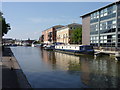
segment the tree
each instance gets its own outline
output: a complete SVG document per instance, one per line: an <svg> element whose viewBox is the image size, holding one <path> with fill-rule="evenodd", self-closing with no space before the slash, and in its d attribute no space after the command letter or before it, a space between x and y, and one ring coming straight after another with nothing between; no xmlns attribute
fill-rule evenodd
<svg viewBox="0 0 120 90"><path fill-rule="evenodd" d="M2 36L4 36L4 34L8 34L6 33L10 30L10 26L8 22L7 24L6 21L4 17L1 15L3 15L0 11L0 27L2 31Z"/></svg>
<svg viewBox="0 0 120 90"><path fill-rule="evenodd" d="M77 44L81 44L82 42L82 27L80 27L75 29L74 29L72 34L72 38L70 39L72 39L72 43Z"/></svg>

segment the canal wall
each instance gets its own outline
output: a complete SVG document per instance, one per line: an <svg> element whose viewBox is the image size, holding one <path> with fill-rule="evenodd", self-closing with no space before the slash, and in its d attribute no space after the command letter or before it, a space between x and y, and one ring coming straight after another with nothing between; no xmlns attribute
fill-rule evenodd
<svg viewBox="0 0 120 90"><path fill-rule="evenodd" d="M31 86L28 81L21 68L14 55L9 47L5 47L3 52L2 61L2 88L31 88Z"/></svg>

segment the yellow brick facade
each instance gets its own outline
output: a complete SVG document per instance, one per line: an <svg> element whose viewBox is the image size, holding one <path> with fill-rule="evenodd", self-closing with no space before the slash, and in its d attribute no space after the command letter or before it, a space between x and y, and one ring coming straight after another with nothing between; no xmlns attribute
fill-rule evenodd
<svg viewBox="0 0 120 90"><path fill-rule="evenodd" d="M64 28L62 28L58 30L57 31L57 42L66 43L64 44L69 44L70 42L70 31L68 27Z"/></svg>

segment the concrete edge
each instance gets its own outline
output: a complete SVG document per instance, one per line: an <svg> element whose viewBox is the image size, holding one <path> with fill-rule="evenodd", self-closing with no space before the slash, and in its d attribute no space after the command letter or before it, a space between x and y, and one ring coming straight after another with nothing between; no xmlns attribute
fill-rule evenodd
<svg viewBox="0 0 120 90"><path fill-rule="evenodd" d="M16 64L15 66L16 63L18 68L19 66L19 69L14 69L16 73L18 81L20 88L28 88L32 89L32 88L26 77L26 76L22 70L15 56L14 55L14 54L11 49L10 47L9 47L11 51L11 55L14 59L13 64L13 68L16 68Z"/></svg>

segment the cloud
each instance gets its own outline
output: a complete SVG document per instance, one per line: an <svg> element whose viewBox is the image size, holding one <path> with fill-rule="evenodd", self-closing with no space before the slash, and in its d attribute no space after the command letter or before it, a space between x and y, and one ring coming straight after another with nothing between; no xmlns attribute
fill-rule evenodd
<svg viewBox="0 0 120 90"><path fill-rule="evenodd" d="M54 24L52 23L56 24L59 24L64 23L62 24L67 23L77 22L75 23L80 22L80 18L73 18L65 16L62 16L58 18L49 17L51 18L46 18L42 17L38 18L34 17L32 18L28 18L29 22L43 24L52 24L50 23Z"/></svg>
<svg viewBox="0 0 120 90"><path fill-rule="evenodd" d="M66 21L62 18L31 18L27 19L34 23L46 23L55 22L53 23L57 22L61 22Z"/></svg>

